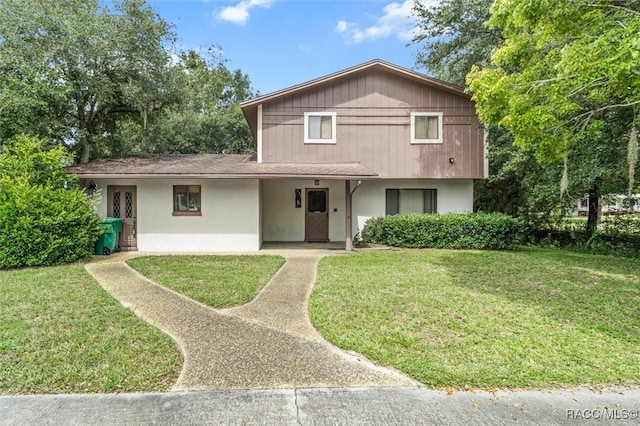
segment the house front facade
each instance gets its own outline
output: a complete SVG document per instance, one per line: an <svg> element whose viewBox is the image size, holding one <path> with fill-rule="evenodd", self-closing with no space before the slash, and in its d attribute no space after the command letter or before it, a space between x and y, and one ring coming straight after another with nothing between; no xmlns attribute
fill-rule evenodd
<svg viewBox="0 0 640 426"><path fill-rule="evenodd" d="M408 212L423 213L472 212L473 180L485 177L487 170L483 132L470 97L462 89L380 60L375 60L321 78L244 102L241 106L256 143L256 155L217 155L213 154L135 157L100 160L69 168L88 186L103 191L98 213L123 218L125 224L120 243L123 250L206 252L259 250L264 242L344 242L345 248L350 249L353 237L370 217Z"/></svg>

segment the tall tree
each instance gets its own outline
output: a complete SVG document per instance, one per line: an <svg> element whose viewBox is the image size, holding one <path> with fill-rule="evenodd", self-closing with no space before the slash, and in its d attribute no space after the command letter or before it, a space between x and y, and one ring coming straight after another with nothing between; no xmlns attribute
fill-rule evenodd
<svg viewBox="0 0 640 426"><path fill-rule="evenodd" d="M421 0L414 0L414 10L419 30L411 42L422 45L422 49L417 56L417 63L425 67L430 73L438 78L460 86L465 86L465 78L473 65L482 66L489 65L492 53L501 45L503 40L500 30L496 28L487 28L484 24L489 19L491 6L495 0L444 0L434 3Z"/></svg>
<svg viewBox="0 0 640 426"><path fill-rule="evenodd" d="M232 71L227 68L223 60L215 53L217 49L213 48L203 53L192 51L182 53L173 66L176 76L176 87L179 92L179 101L149 119L146 129L142 129L138 121L119 121L109 136L109 143L105 144L103 154L111 156L132 153L244 153L253 151L253 138L239 106L240 102L251 98L255 95L251 88L249 78L238 70Z"/></svg>
<svg viewBox="0 0 640 426"><path fill-rule="evenodd" d="M590 234L595 230L598 219L598 198L605 184L619 182L619 175L625 173L632 179L638 164L631 155L627 158L626 152L637 152L637 133L640 122L636 109L640 104L640 70L638 63L640 20L640 1L577 0L573 1L551 0L532 2L525 0L497 0L492 9L489 28L500 28L505 41L493 56L492 67L474 67L468 78L481 119L486 123L498 124L510 130L517 146L531 150L542 162L565 161L561 190L568 190L568 176L572 163L590 164L580 169L590 196L590 211L587 230Z"/></svg>
<svg viewBox="0 0 640 426"><path fill-rule="evenodd" d="M175 94L172 89L167 45L175 39L169 27L143 0L122 0L114 2L113 9L102 7L100 0L51 0L47 1L3 0L0 7L0 124L3 124L1 138L7 138L17 133L39 134L75 145L82 163L90 160L95 144L102 139L106 124L121 116L137 116L144 121L149 113L172 101Z"/></svg>

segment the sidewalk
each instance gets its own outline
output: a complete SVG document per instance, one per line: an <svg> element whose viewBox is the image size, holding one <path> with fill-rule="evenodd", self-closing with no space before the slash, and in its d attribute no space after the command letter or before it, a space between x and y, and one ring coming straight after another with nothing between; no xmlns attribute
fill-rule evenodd
<svg viewBox="0 0 640 426"><path fill-rule="evenodd" d="M14 426L35 425L254 425L458 425L547 425L638 424L640 389L596 392L584 389L563 391L519 392L457 392L451 395L421 388L376 387L372 388L325 389L233 390L139 394L33 396L0 397L0 425Z"/></svg>

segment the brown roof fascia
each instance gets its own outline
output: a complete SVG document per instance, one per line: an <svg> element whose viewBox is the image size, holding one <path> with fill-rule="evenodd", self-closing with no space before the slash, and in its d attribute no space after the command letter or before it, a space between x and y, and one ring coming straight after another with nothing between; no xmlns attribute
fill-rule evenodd
<svg viewBox="0 0 640 426"><path fill-rule="evenodd" d="M108 174L86 173L77 173L78 178L83 179L312 179L335 180L375 180L381 177L377 175L333 175L311 174L132 174Z"/></svg>

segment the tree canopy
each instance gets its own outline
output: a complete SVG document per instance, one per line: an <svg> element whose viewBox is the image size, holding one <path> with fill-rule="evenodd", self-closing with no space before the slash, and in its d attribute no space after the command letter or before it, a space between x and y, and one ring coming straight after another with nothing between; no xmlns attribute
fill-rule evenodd
<svg viewBox="0 0 640 426"><path fill-rule="evenodd" d="M57 0L38 2L26 0L4 0L0 8L0 75L2 83L0 95L5 109L2 114L5 132L39 134L76 144L82 162L88 161L95 143L102 135L107 122L117 116L127 114L144 115L170 101L173 95L167 71L169 56L166 47L175 38L169 27L143 0L122 0L113 3L113 9L101 6L99 0Z"/></svg>
<svg viewBox="0 0 640 426"><path fill-rule="evenodd" d="M554 1L497 0L494 5L488 0L444 0L435 6L426 7L416 0L416 9L421 20L422 35L414 41L425 43L425 49L417 60L438 77L462 84L464 74L472 70L467 80L481 118L488 129L488 150L491 169L489 179L477 185L479 208L518 214L547 212L588 193L595 199L602 192L620 192L626 190L625 181L635 173L634 146L637 154L637 142L633 143L637 119L639 64L638 53L638 1ZM560 186L566 196L560 197Z"/></svg>
<svg viewBox="0 0 640 426"><path fill-rule="evenodd" d="M495 0L441 0L435 5L431 5L419 0L414 1L414 10L419 30L411 42L422 46L422 50L417 54L417 63L425 67L430 73L438 78L460 86L465 86L466 76L471 69L473 65L486 66L490 64L492 52L502 43L501 31L497 28L488 28L484 25L490 16L490 8Z"/></svg>
<svg viewBox="0 0 640 426"><path fill-rule="evenodd" d="M242 152L253 149L250 134L237 104L253 95L248 77L240 72L227 70L224 61L193 51L182 53L175 51L176 37L171 28L144 0L116 0L107 4L99 0L53 0L49 1L3 0L0 4L0 142L20 134L37 135L71 146L82 163L99 156L170 152Z"/></svg>
<svg viewBox="0 0 640 426"><path fill-rule="evenodd" d="M251 88L249 78L238 70L232 71L226 67L224 61L217 56L215 53L190 51L179 54L172 66L176 72L176 85L179 89L178 99L172 104L150 116L142 129L138 119L120 120L109 134L107 141L101 148L103 155L123 155L130 153L244 153L253 151L253 138L239 106L240 102L251 98L255 95Z"/></svg>
<svg viewBox="0 0 640 426"><path fill-rule="evenodd" d="M621 2L606 0L578 0L570 2L551 0L532 2L524 0L496 0L487 26L502 30L504 42L492 57L492 66L483 68L475 66L467 78L482 122L502 125L512 133L515 145L533 152L541 162L565 161L564 171L560 183L561 194L568 190L570 164L576 169L581 187L588 191L590 203L587 231L590 235L595 231L599 212L598 200L604 188L620 191L621 174L629 180L628 191L633 191L635 170L637 166L637 133L640 122L637 111L640 101L640 1Z"/></svg>
<svg viewBox="0 0 640 426"><path fill-rule="evenodd" d="M474 65L486 67L490 65L492 54L504 42L499 28L487 29L484 24L490 17L493 0L443 0L435 4L429 4L416 0L414 6L420 30L412 42L423 47L416 59L418 64L427 69L429 73L440 79L462 86L466 85L466 77ZM541 168L532 157L530 153L513 146L513 137L506 129L489 123L486 127L487 137L487 154L489 165L489 176L484 180L475 182L474 195L474 210L498 212L527 217L531 211L537 216L539 211L549 210L548 206L553 205L557 200L557 191L548 192L549 185L540 185L542 174L553 174L552 170Z"/></svg>
<svg viewBox="0 0 640 426"><path fill-rule="evenodd" d="M592 143L607 144L609 127L614 122L626 127L629 135L638 125L638 117L633 108L640 105L640 23L639 2L577 0L569 2L562 0L547 0L535 2L524 0L496 0L488 26L501 29L505 42L493 55L493 67L475 67L467 78L481 119L485 122L500 124L513 132L515 145L528 149L533 149L539 159L548 161L565 158L571 145L589 139Z"/></svg>

